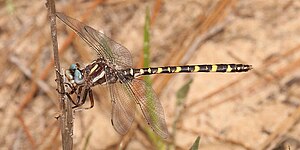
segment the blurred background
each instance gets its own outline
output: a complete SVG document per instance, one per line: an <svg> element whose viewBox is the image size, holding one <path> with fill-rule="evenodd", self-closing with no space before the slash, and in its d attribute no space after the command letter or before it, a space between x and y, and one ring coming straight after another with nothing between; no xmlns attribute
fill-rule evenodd
<svg viewBox="0 0 300 150"><path fill-rule="evenodd" d="M179 1L175 0L60 0L56 2L56 10L84 22L88 25L102 32L129 49L133 57L134 67L143 67L143 42L146 11L147 7L150 11L151 29L150 46L151 66L222 63L239 63L252 64L255 70L245 73L222 74L218 73L205 73L166 75L152 75L153 88L159 97L165 112L167 125L171 136L169 140L161 140L153 137L144 129L148 127L141 115L136 115L136 120L127 135L123 137L116 133L110 122L110 102L106 88L97 87L93 88L96 102L94 109L74 113L74 149L188 149L200 135L200 149L288 149L300 149L300 126L299 122L300 112L300 10L300 1L294 0L272 0L268 1L260 0L245 1L241 0L212 0L208 1L194 0ZM1 76L0 83L1 87L0 92L0 149L61 149L61 138L59 122L54 118L60 114L58 94L56 90L55 74L48 16L44 1L0 0L0 68ZM57 18L58 38L61 65L65 70L73 63L78 62L84 66L97 57L96 53ZM179 98L178 93L186 83L190 83L186 95L181 100L181 104L176 104Z"/></svg>

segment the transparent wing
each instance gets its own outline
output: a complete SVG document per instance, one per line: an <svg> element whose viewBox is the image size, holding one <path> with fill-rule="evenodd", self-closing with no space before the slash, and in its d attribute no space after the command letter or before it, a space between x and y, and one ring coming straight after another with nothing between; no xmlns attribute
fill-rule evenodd
<svg viewBox="0 0 300 150"><path fill-rule="evenodd" d="M106 59L107 58L112 62L116 64L117 64L116 69L126 69L132 67L132 57L129 51L125 47L111 39L104 34L100 32L99 32L92 28L88 26L85 27L89 34L97 41L98 41L100 49L101 50L105 52ZM100 51L99 50L95 50L98 51Z"/></svg>
<svg viewBox="0 0 300 150"><path fill-rule="evenodd" d="M126 87L127 91L128 89L128 94L133 98L140 107L144 117L150 126L154 131L155 132L163 138L168 138L169 135L168 132L165 120L164 111L162 106L151 86L147 85L143 80L135 79L131 81L133 82L126 82L122 84Z"/></svg>
<svg viewBox="0 0 300 150"><path fill-rule="evenodd" d="M126 134L131 126L135 116L135 103L128 93L128 90L119 82L117 82L117 83L109 85L109 88L112 100L112 123L114 128L119 134L124 135Z"/></svg>
<svg viewBox="0 0 300 150"><path fill-rule="evenodd" d="M67 16L62 13L58 12L56 14L58 18L71 28L91 47L102 57L103 57L114 64L116 64L116 69L123 69L128 68L132 66L132 58L130 53L125 47L111 39L102 33L92 28L77 20Z"/></svg>

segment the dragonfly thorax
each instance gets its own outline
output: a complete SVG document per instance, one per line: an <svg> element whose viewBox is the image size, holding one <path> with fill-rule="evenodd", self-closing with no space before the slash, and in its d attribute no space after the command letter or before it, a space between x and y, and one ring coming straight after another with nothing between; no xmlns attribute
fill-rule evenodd
<svg viewBox="0 0 300 150"><path fill-rule="evenodd" d="M115 69L115 67L108 64L107 63L103 58L98 58L85 67L86 68L80 69L80 68L79 64L72 64L69 69L67 69L65 73L70 83L74 84L74 86L79 85L83 85L83 84L91 86L99 85L112 84L118 82L116 81L125 82L131 81L134 77L132 73L134 71L131 69L119 70Z"/></svg>
<svg viewBox="0 0 300 150"><path fill-rule="evenodd" d="M86 66L84 75L86 76L86 79L88 83L90 83L91 86L98 85L102 85L107 83L108 78L112 78L108 75L110 74L110 70L112 70L103 59L97 59L90 64Z"/></svg>
<svg viewBox="0 0 300 150"><path fill-rule="evenodd" d="M125 82L132 81L130 80L134 79L133 75L129 73L130 67L129 69L121 70L116 69L115 66L112 66L107 63L104 59L100 58L91 63L90 65L86 66L85 70L87 77L87 79L86 80L93 84L90 85L93 86L98 85L113 84L119 81L120 82L124 83Z"/></svg>

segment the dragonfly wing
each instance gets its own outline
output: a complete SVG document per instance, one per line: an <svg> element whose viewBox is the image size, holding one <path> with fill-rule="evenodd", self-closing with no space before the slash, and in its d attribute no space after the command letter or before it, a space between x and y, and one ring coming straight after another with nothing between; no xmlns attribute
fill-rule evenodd
<svg viewBox="0 0 300 150"><path fill-rule="evenodd" d="M100 49L104 52L106 57L114 64L116 64L117 69L126 69L132 67L132 57L128 49L113 40L102 33L97 31L94 29L88 26L87 25L86 29L90 35L92 37L97 41L98 41Z"/></svg>
<svg viewBox="0 0 300 150"><path fill-rule="evenodd" d="M58 18L75 31L76 34L78 35L91 47L102 57L103 57L108 60L112 63L115 64L120 67L120 69L128 68L132 66L132 58L130 52L124 47L120 44L114 41L102 33L92 28L77 20L67 16L62 13L58 12L56 14Z"/></svg>
<svg viewBox="0 0 300 150"><path fill-rule="evenodd" d="M130 128L135 116L135 103L132 99L127 93L128 93L127 89L119 82L118 82L114 84L110 84L109 87L110 92L112 101L112 124L114 128L119 134L124 135L127 133Z"/></svg>
<svg viewBox="0 0 300 150"><path fill-rule="evenodd" d="M169 137L168 131L165 120L164 112L163 108L154 91L151 86L142 80L136 79L135 79L130 82L125 83L125 84L130 91L129 94L134 98L136 102L140 107L144 117L152 129L160 136L165 139Z"/></svg>
<svg viewBox="0 0 300 150"><path fill-rule="evenodd" d="M103 52L99 49L97 45L98 45L96 40L92 37L90 35L85 28L86 28L86 25L81 22L77 20L67 16L62 13L58 12L56 14L59 19L61 20L72 29L78 35L91 47L95 50L98 54L99 55L103 57L105 56Z"/></svg>

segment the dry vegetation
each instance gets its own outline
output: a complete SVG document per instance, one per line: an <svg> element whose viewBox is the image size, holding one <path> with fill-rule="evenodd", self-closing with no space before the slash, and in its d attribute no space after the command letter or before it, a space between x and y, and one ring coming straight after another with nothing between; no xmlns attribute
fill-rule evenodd
<svg viewBox="0 0 300 150"><path fill-rule="evenodd" d="M289 145L291 149L300 149L300 91L300 1L294 0L251 0L211 0L207 1L195 0L157 0L153 1L123 0L79 0L75 1L56 1L56 10L78 19L95 28L102 31L129 49L134 59L135 67L142 67L143 29L145 18L145 12L147 5L151 11L151 54L153 66L166 65L213 63L245 63L254 65L254 70L248 73L234 74L198 74L158 75L153 77L154 83L153 88L158 94L165 110L167 124L171 133L171 128L175 114L176 91L191 77L194 81L188 94L182 116L177 127L177 132L174 144L177 149L186 149L191 146L197 135L201 136L200 149L286 149ZM0 86L0 145L1 149L61 149L61 139L59 122L55 118L60 112L55 80L49 22L44 1L0 0L0 67L1 75ZM76 112L74 116L74 149L82 149L89 134L88 149L116 149L122 142L125 149L151 149L153 146L143 129L146 125L143 119L137 119L126 137L119 136L114 130L110 122L110 101L104 88L95 88L96 106L92 110ZM94 52L57 19L59 48L62 67L67 68L71 63L78 62L86 64L95 58Z"/></svg>

